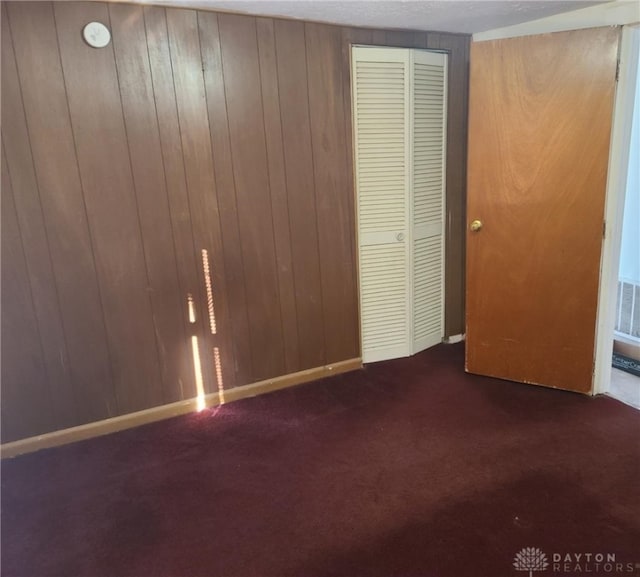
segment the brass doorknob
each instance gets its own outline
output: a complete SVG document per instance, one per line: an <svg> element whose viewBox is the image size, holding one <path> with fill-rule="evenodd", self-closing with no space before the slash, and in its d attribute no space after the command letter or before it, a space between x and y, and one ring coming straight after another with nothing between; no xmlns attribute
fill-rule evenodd
<svg viewBox="0 0 640 577"><path fill-rule="evenodd" d="M470 229L472 232L476 232L480 231L483 225L481 221L479 220L474 220L470 225Z"/></svg>

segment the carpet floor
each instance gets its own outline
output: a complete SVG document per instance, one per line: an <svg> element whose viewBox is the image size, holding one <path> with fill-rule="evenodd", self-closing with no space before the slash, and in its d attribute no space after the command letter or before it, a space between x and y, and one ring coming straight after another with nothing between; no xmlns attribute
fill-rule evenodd
<svg viewBox="0 0 640 577"><path fill-rule="evenodd" d="M640 575L640 412L607 397L596 398L464 374L462 345L440 345L416 356L367 366L363 370L95 439L8 460L2 462L2 575L6 577L285 577L361 576L474 577L581 575ZM527 547L539 548L549 563L544 573L513 562L517 553ZM600 553L605 561L595 568Z"/></svg>

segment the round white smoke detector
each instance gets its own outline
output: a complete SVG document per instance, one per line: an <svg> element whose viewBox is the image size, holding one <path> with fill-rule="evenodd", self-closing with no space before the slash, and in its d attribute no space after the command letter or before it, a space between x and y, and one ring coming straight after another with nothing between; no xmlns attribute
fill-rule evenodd
<svg viewBox="0 0 640 577"><path fill-rule="evenodd" d="M103 24L99 22L90 22L83 28L83 37L89 46L96 48L103 48L109 44L111 37L109 29Z"/></svg>

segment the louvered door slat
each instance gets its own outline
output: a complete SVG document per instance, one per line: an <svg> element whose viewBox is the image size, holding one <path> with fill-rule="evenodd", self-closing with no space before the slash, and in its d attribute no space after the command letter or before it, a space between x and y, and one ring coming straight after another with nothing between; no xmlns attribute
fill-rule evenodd
<svg viewBox="0 0 640 577"><path fill-rule="evenodd" d="M369 362L410 355L440 341L442 336L443 284L443 212L446 80L446 55L414 50L385 48L353 47L353 111L354 119L361 324L363 362Z"/></svg>
<svg viewBox="0 0 640 577"><path fill-rule="evenodd" d="M443 238L444 204L446 89L446 57L442 54L414 51L412 64L413 78L412 100L414 115L412 124L413 132L412 161L412 248L413 288L412 299L413 310L412 321L412 352L415 353L441 341L443 333L443 281L444 247Z"/></svg>
<svg viewBox="0 0 640 577"><path fill-rule="evenodd" d="M363 361L368 362L409 355L411 351L409 312L410 285L407 273L409 269L409 163L409 56L405 51L369 48L353 48L354 81L353 90L357 191L361 321Z"/></svg>

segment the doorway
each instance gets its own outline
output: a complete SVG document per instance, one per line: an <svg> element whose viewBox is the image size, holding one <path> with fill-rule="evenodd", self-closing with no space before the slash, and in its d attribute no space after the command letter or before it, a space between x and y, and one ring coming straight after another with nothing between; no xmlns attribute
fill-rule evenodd
<svg viewBox="0 0 640 577"><path fill-rule="evenodd" d="M625 403L640 409L640 84L640 76L638 72L638 58L634 62L630 62L635 79L634 89L636 94L632 100L630 145L622 215L622 225L615 297L616 304L614 322L611 382L609 394ZM636 27L632 33L637 39L639 32Z"/></svg>
<svg viewBox="0 0 640 577"><path fill-rule="evenodd" d="M637 287L640 279L640 248L637 228L640 217L638 198L639 174L638 155L638 123L640 119L639 88L640 28L636 26L623 26L619 59L619 69L610 152L605 220L606 224L599 295L594 390L594 394L607 394L640 409L640 378L632 373L637 364L633 357L639 357L638 306L640 300Z"/></svg>
<svg viewBox="0 0 640 577"><path fill-rule="evenodd" d="M412 355L442 341L444 330L444 237L447 76L447 54L417 49L353 46L352 51L352 81L360 301L363 362L373 362Z"/></svg>

